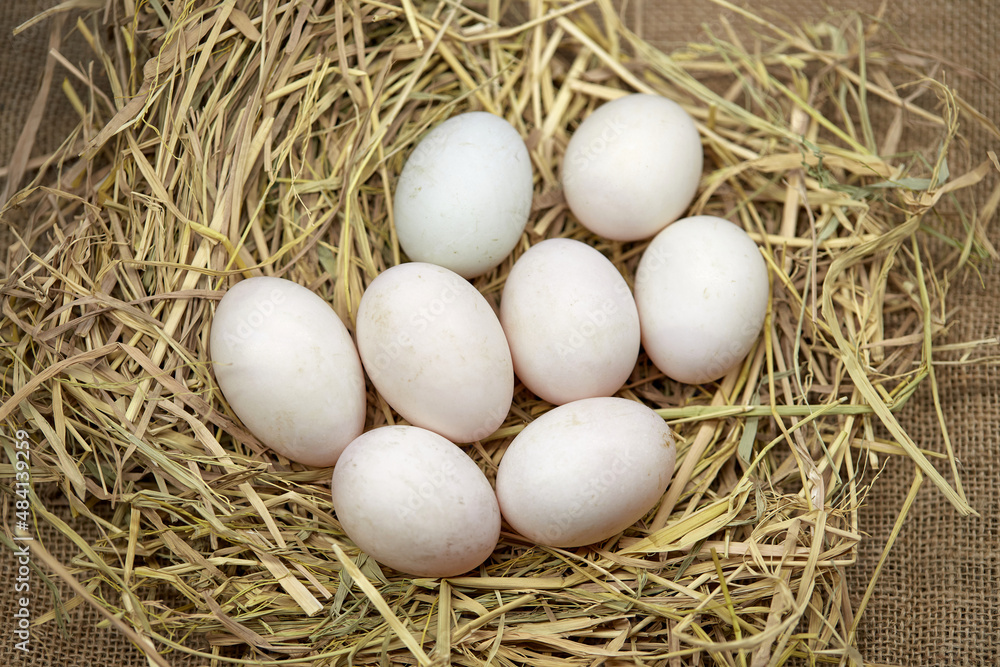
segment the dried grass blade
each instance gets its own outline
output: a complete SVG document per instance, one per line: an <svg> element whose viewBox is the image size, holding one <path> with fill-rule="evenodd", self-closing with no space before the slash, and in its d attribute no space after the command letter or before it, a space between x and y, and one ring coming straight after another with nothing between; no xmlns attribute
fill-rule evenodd
<svg viewBox="0 0 1000 667"><path fill-rule="evenodd" d="M261 636L261 635L241 624L229 616L207 591L203 591L202 595L206 603L213 614L224 626L249 645L261 648L274 650L276 648Z"/></svg>
<svg viewBox="0 0 1000 667"><path fill-rule="evenodd" d="M874 592L879 575L900 532L909 510L912 506L917 494L924 479L924 475L919 468L914 471L914 478L899 514L887 539L881 555L860 603L854 615L854 620L850 628L848 642L852 643L860 621Z"/></svg>
<svg viewBox="0 0 1000 667"><path fill-rule="evenodd" d="M278 583L289 594L308 616L312 616L322 611L323 606L308 589L304 586L280 560L266 551L267 545L259 536L251 532L246 534L246 538L253 548L260 561L275 578Z"/></svg>
<svg viewBox="0 0 1000 667"><path fill-rule="evenodd" d="M833 306L832 295L832 283L850 263L876 250L898 242L915 232L920 222L920 217L911 217L907 222L891 230L877 241L850 250L832 262L825 279L822 300L822 312L840 351L841 358L853 382L885 426L906 451L908 455L939 489L961 515L979 515L949 484L922 453L898 422L873 386L842 332L840 321Z"/></svg>
<svg viewBox="0 0 1000 667"><path fill-rule="evenodd" d="M916 276L923 316L923 352L935 410L951 468L957 494L962 501L969 503L964 492L952 442L944 415L934 367L932 338L933 332L931 307L921 257L919 246L915 237L911 237L911 245L913 253Z"/></svg>
<svg viewBox="0 0 1000 667"><path fill-rule="evenodd" d="M451 584L444 578L439 586L437 617L437 631L435 644L432 654L436 664L451 666L450 658L452 643L452 601Z"/></svg>
<svg viewBox="0 0 1000 667"><path fill-rule="evenodd" d="M115 343L109 343L93 350L79 353L61 360L49 366L34 376L12 395L4 404L0 405L0 421L6 419L11 413L16 408L46 381L58 375L64 370L75 365L98 359L107 355L119 346Z"/></svg>
<svg viewBox="0 0 1000 667"><path fill-rule="evenodd" d="M349 559L338 544L333 543L332 547L336 556L353 581L357 585L373 604L396 635L406 646L420 665L429 666L432 662L416 639L393 612L380 594L354 562Z"/></svg>

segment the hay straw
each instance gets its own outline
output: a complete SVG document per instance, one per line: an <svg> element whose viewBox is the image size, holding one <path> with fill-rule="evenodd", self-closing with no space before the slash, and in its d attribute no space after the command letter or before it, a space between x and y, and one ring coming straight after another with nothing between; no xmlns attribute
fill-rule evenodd
<svg viewBox="0 0 1000 667"><path fill-rule="evenodd" d="M859 661L853 635L873 588L853 610L844 576L857 554L864 474L887 456L906 456L914 464L914 491L926 476L962 515L973 511L964 495L934 375L935 362L989 363L996 340L939 346L948 324L947 286L958 272L997 257L984 232L1000 203L1000 187L954 225L947 209L999 167L994 155L962 155L956 137L960 119L1000 133L933 76L931 58L897 58L885 32L850 15L807 27L782 27L721 0L716 4L757 32L749 48L726 19L720 34L667 55L628 31L605 0L476 5L383 0L301 3L160 1L142 5L116 0L79 24L109 80L110 98L77 69L92 93L75 101L82 122L59 151L39 162L20 158L5 174L37 169L34 180L6 203L1 216L11 232L2 284L3 418L10 433L25 427L35 440L32 479L61 493L32 495L35 518L50 523L80 548L71 564L58 563L36 542L39 557L76 595L61 608L93 603L158 665L198 659L212 664L657 665ZM693 212L720 215L741 224L761 246L774 284L763 334L743 364L717 383L686 387L665 378L643 356L620 395L656 408L678 433L679 460L672 486L644 520L603 544L571 550L538 547L507 531L480 571L447 580L413 579L381 568L346 539L329 505L329 471L290 463L263 446L234 417L214 384L206 346L213 308L227 286L252 274L286 276L322 295L349 324L365 286L381 271L404 260L394 230L391 191L404 160L426 130L454 113L481 108L504 116L526 137L537 176L532 221L511 258L474 284L495 305L512 262L540 238L569 237L593 243L631 279L645 243L618 244L592 237L569 214L559 187L560 159L578 122L602 102L632 91L657 92L678 101L698 120L707 164ZM491 479L511 437L550 407L520 387L505 425L467 450ZM930 385L946 445L943 453L916 446L895 415L924 382ZM907 122L919 122L937 132L926 150L907 149ZM370 389L368 428L399 420ZM57 516L60 503L94 524L86 539ZM940 474L930 459L948 460L951 475Z"/></svg>

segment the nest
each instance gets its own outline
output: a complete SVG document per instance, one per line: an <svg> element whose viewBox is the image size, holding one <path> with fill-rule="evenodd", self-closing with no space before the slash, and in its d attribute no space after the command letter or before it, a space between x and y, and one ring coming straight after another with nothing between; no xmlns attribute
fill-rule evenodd
<svg viewBox="0 0 1000 667"><path fill-rule="evenodd" d="M104 71L69 70L89 91L83 98L64 87L80 114L80 125L57 152L29 165L37 175L2 210L8 232L0 322L4 432L26 429L34 441L32 511L80 547L72 562L60 563L36 539L35 556L70 585L76 598L53 601L47 623L82 601L94 605L156 663L281 664L641 665L832 663L859 658L853 637L869 594L851 597L844 575L856 558L866 475L885 456L909 457L920 480L930 480L961 513L969 513L937 395L932 359L949 321L947 287L957 275L997 255L983 232L1000 199L997 192L980 208L962 207L960 196L995 168L970 161L957 134L960 122L984 121L933 74L933 60L896 49L879 23L844 14L812 26L785 28L724 2L723 31L667 55L629 31L609 1L418 4L407 0L295 3L114 0L77 25ZM304 285L330 302L350 329L363 288L381 271L404 260L393 229L392 191L404 160L426 131L455 113L480 109L506 117L527 141L536 175L532 220L510 259L473 283L495 306L512 261L542 238L570 237L595 245L631 280L645 243L611 243L586 232L568 210L560 190L560 161L575 126L601 103L640 90L678 101L698 122L707 162L693 213L733 219L760 244L773 288L763 333L743 364L717 383L687 387L664 377L643 355L620 395L656 408L678 434L678 467L664 498L641 522L602 544L571 550L535 546L505 529L492 557L473 574L444 580L412 578L381 567L348 541L330 507L329 471L290 463L257 441L229 410L214 381L207 347L213 310L226 288L244 277L274 274ZM491 479L512 436L550 407L519 385L503 428L465 449ZM896 412L925 382L932 389L947 447L943 453L920 449L897 420ZM399 421L371 386L366 429ZM95 527L87 540L63 519L69 512ZM920 127L924 150L904 150L911 125ZM4 517L18 496L3 482Z"/></svg>

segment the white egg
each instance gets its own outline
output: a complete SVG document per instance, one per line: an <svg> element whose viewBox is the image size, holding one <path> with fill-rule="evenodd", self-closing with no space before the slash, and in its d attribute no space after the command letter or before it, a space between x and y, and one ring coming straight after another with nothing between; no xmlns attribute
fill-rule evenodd
<svg viewBox="0 0 1000 667"><path fill-rule="evenodd" d="M744 230L727 220L711 216L696 216L677 221L658 234L643 253L636 273L635 296L640 318L643 347L655 365L668 376L681 382L696 384L720 379L742 361L759 336L767 309L769 290L767 267L757 246Z"/></svg>
<svg viewBox="0 0 1000 667"><path fill-rule="evenodd" d="M703 164L703 153L698 131L692 118L676 103L664 97L646 94L632 94L604 104L586 118L571 137L563 160L562 179L566 200L574 215L589 230L610 240L631 241L649 238L680 216L688 207L696 194Z"/></svg>
<svg viewBox="0 0 1000 667"><path fill-rule="evenodd" d="M676 446L668 426L653 410L637 402L615 397L598 397L571 402L553 409L530 423L512 441L501 460L496 481L496 491L502 515L517 532L536 543L564 547L582 546L610 538L632 525L654 507L669 484L675 464Z"/></svg>
<svg viewBox="0 0 1000 667"><path fill-rule="evenodd" d="M362 367L353 340L342 321L328 303L305 287L291 281L273 277L255 277L240 281L226 292L216 309L210 332L210 352L217 383L233 411L256 437L281 455L307 465L333 466L344 447L363 431L366 408L366 396Z"/></svg>
<svg viewBox="0 0 1000 667"><path fill-rule="evenodd" d="M413 426L388 426L368 431L347 447L334 470L332 478L332 503L344 531L357 546L376 560L396 570L417 576L438 577L454 576L478 567L491 555L499 537L500 515L496 498L490 483L473 460L457 446L435 433Z"/></svg>
<svg viewBox="0 0 1000 667"><path fill-rule="evenodd" d="M455 442L469 442L489 436L502 424L510 408L513 392L513 368L509 348L497 315L485 298L467 281L450 270L432 264L413 262L391 267L375 278L362 295L356 319L358 348L364 367L376 388L385 401L411 424L432 430Z"/></svg>
<svg viewBox="0 0 1000 667"><path fill-rule="evenodd" d="M516 376L536 395L556 405L583 398L612 395L624 384L634 367L639 353L640 335L638 313L629 287L615 266L601 253L585 243L568 239L549 239L534 245L515 262L506 280L501 299L500 318L509 343Z"/></svg>
<svg viewBox="0 0 1000 667"><path fill-rule="evenodd" d="M434 263L446 267L467 278L478 276L497 266L510 254L526 226L531 206L533 187L532 167L526 146L517 131L503 118L484 112L469 112L452 117L431 130L421 141L405 163L394 192L395 226L401 246L411 260Z"/></svg>

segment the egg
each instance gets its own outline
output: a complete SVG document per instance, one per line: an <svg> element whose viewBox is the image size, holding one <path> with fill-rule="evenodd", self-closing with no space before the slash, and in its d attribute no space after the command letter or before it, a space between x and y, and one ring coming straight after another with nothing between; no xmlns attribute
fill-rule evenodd
<svg viewBox="0 0 1000 667"><path fill-rule="evenodd" d="M658 234L644 251L636 271L635 296L639 314L643 347L656 367L668 376L681 382L695 384L709 382L720 378L741 363L759 336L768 306L769 284L766 264L756 244L743 229L727 220L711 216L696 216L677 221Z"/></svg>
<svg viewBox="0 0 1000 667"><path fill-rule="evenodd" d="M378 392L390 406L411 424L429 429L455 442L469 442L489 436L504 422L512 401L514 376L510 351L496 312L476 288L456 273L430 263L412 262L389 268L374 279L362 295L356 318L356 332L359 352L364 367Z"/></svg>
<svg viewBox="0 0 1000 667"><path fill-rule="evenodd" d="M680 105L664 97L647 94L632 94L603 104L587 117L573 134L567 146L562 167L562 181L567 204L580 223L594 233L611 240L630 241L650 238L684 213L696 194L703 165L703 153L697 128L693 120Z"/></svg>
<svg viewBox="0 0 1000 667"><path fill-rule="evenodd" d="M226 292L216 308L210 331L210 352L213 370L221 392L237 416L259 440L287 458L307 465L328 466L335 464L342 450L363 431L366 409L365 383L359 356L349 332L332 307L314 292L292 281L274 277L254 277L240 281Z"/></svg>
<svg viewBox="0 0 1000 667"><path fill-rule="evenodd" d="M596 249L582 242L569 239L549 239L536 244L517 259L507 277L501 297L500 319L510 347L515 374L529 390L545 400L557 405L584 398L613 395L624 384L634 368L640 348L639 318L633 297L625 280L612 263Z"/></svg>
<svg viewBox="0 0 1000 667"><path fill-rule="evenodd" d="M434 128L423 138L404 164L395 189L393 202L395 225L400 245L410 259L444 266L466 278L476 277L497 266L510 254L525 228L531 207L533 174L528 150L517 130L501 117L485 112L469 112L454 116Z"/></svg>
<svg viewBox="0 0 1000 667"><path fill-rule="evenodd" d="M496 479L496 491L502 515L517 532L535 543L561 547L583 546L608 539L634 524L656 505L669 484L675 464L676 446L669 427L653 410L635 401L613 397L597 397L571 402L548 411L526 426L513 440L502 456Z"/></svg>
<svg viewBox="0 0 1000 667"><path fill-rule="evenodd" d="M398 425L377 428L363 434L346 448L332 475L332 503L344 531L359 548L379 562L401 572L417 576L440 577L454 576L478 567L491 555L499 537L500 517L497 501L490 483L475 462L456 445L439 435L418 427Z"/></svg>

